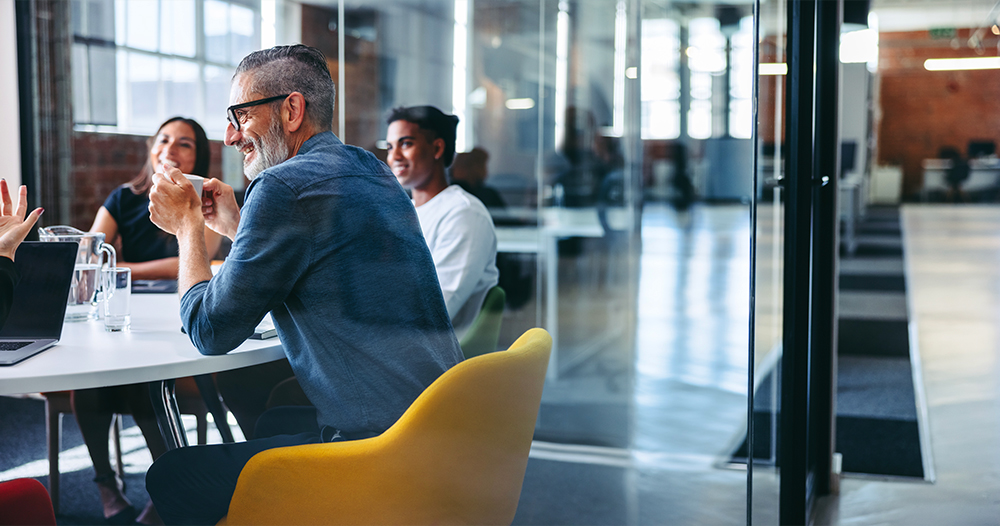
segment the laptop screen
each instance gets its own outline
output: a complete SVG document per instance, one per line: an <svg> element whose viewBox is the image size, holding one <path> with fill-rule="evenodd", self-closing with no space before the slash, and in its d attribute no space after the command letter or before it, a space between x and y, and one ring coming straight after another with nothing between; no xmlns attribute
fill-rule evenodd
<svg viewBox="0 0 1000 526"><path fill-rule="evenodd" d="M20 279L15 288L12 306L7 320L0 332L0 338L56 338L60 336L79 244L72 242L24 242L18 248L14 260Z"/></svg>

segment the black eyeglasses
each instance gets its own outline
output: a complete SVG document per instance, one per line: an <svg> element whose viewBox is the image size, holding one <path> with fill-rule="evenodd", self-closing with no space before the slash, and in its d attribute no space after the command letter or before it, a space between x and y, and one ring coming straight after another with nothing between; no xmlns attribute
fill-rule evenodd
<svg viewBox="0 0 1000 526"><path fill-rule="evenodd" d="M290 94L285 94L243 103L231 106L227 108L227 116L228 120L233 126L236 131L239 131L241 126L241 117L245 116L245 113L238 114L237 111L243 109L280 100L287 98Z"/></svg>

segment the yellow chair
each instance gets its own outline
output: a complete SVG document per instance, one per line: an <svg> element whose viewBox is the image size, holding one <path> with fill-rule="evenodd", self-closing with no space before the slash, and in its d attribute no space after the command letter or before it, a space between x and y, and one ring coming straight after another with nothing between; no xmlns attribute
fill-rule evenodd
<svg viewBox="0 0 1000 526"><path fill-rule="evenodd" d="M255 455L241 472L227 518L219 524L345 524L349 525L510 524L516 511L540 403L552 338L543 329L532 329L519 338L508 351L485 354L459 363L436 380L384 434L370 439L272 449Z"/></svg>
<svg viewBox="0 0 1000 526"><path fill-rule="evenodd" d="M476 356L496 351L503 317L506 295L504 290L499 286L494 286L488 292L479 313L460 341L460 346L466 359Z"/></svg>

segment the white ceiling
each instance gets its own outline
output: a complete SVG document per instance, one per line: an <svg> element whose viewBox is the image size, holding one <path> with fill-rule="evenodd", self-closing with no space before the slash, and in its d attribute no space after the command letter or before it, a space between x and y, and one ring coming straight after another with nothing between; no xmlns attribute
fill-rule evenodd
<svg viewBox="0 0 1000 526"><path fill-rule="evenodd" d="M998 4L997 0L872 0L872 9L878 16L879 31L908 31L925 30L933 28L947 28L988 27L991 10Z"/></svg>

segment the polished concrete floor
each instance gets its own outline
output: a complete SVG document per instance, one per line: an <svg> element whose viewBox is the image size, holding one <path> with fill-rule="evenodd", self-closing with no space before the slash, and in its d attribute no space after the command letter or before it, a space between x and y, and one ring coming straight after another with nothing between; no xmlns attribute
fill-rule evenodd
<svg viewBox="0 0 1000 526"><path fill-rule="evenodd" d="M1000 207L968 205L906 205L902 212L912 338L920 361L926 413L935 479L933 483L847 478L842 481L840 496L823 499L817 523L848 525L903 524L907 525L976 524L1000 524L1000 359Z"/></svg>
<svg viewBox="0 0 1000 526"><path fill-rule="evenodd" d="M683 214L663 205L650 204L644 209L641 240L628 251L635 259L610 266L635 278L609 276L617 293L634 290L631 302L612 293L615 303L633 314L614 313L613 321L561 314L567 311L584 312L588 304L604 304L608 291L592 285L585 268L578 271L567 265L589 264L586 258L563 254L560 266L560 326L560 334L613 332L623 322L629 329L578 365L547 382L538 428L515 524L746 524L747 507L747 470L728 465L730 455L743 439L746 427L749 354L750 212L748 205L700 205ZM774 495L775 474L764 471L754 480L763 493ZM761 505L760 519L774 521L774 506ZM555 443L546 439L561 425L563 441L577 444ZM570 438L568 417L556 418L569 412L577 423ZM610 441L614 428L625 441ZM572 354L577 350L560 348L557 352Z"/></svg>

